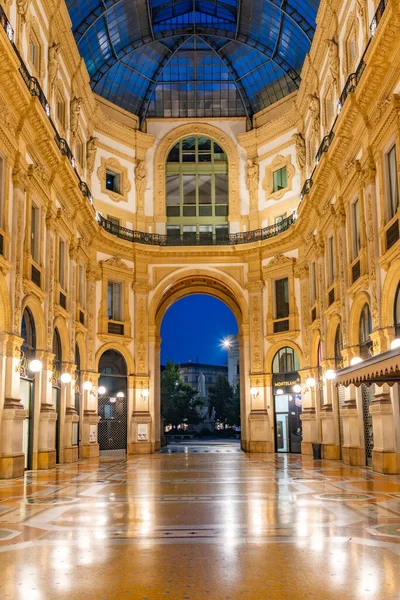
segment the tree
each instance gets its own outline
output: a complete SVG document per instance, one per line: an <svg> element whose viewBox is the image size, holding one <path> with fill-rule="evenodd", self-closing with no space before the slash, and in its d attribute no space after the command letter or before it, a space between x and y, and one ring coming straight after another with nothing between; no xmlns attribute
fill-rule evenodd
<svg viewBox="0 0 400 600"><path fill-rule="evenodd" d="M186 383L182 380L178 366L168 359L166 366L161 375L161 412L167 423L175 427L185 422L196 424L202 421L199 413L199 409L203 404L202 399L197 396L197 392L190 384Z"/></svg>
<svg viewBox="0 0 400 600"><path fill-rule="evenodd" d="M238 382L233 388L232 400L229 404L228 402L225 410L226 414L227 423L232 426L234 425L239 426L240 424L240 385Z"/></svg>
<svg viewBox="0 0 400 600"><path fill-rule="evenodd" d="M215 410L215 420L225 425L227 422L227 406L232 403L233 391L232 387L226 377L222 375L217 375L215 384L210 386L208 395L210 411Z"/></svg>

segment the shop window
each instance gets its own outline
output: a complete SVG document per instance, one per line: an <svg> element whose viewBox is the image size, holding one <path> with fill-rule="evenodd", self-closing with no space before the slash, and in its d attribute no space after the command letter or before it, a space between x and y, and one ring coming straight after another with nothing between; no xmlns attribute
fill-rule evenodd
<svg viewBox="0 0 400 600"><path fill-rule="evenodd" d="M192 136L179 141L170 151L167 159L166 172L166 197L167 235L178 235L177 227L180 233L198 234L204 239L214 235L225 235L228 224L228 168L227 157L219 145L210 139L199 136ZM222 226L226 229L217 232Z"/></svg>
<svg viewBox="0 0 400 600"><path fill-rule="evenodd" d="M31 212L31 254L32 260L39 264L40 260L40 209L32 203Z"/></svg>
<svg viewBox="0 0 400 600"><path fill-rule="evenodd" d="M115 193L120 194L120 174L112 171L110 170L106 170L106 189L110 191Z"/></svg>
<svg viewBox="0 0 400 600"><path fill-rule="evenodd" d="M366 303L363 308L361 313L360 322L359 341L360 339L360 356L364 359L369 357L372 353L372 341L370 337L370 334L372 330L372 323L369 305Z"/></svg>
<svg viewBox="0 0 400 600"><path fill-rule="evenodd" d="M396 150L396 146L393 146L387 155L387 161L388 183L388 213L389 220L393 218L397 212L399 207L398 175L397 169Z"/></svg>
<svg viewBox="0 0 400 600"><path fill-rule="evenodd" d="M116 321L122 321L122 284L119 282L108 282L108 319Z"/></svg>
<svg viewBox="0 0 400 600"><path fill-rule="evenodd" d="M276 319L284 319L289 317L289 285L288 278L283 278L275 281L275 300L276 310L275 308L276 315Z"/></svg>

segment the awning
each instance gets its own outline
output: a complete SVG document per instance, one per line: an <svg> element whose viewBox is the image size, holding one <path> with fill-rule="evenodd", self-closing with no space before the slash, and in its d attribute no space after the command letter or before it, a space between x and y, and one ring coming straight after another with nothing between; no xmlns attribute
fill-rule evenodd
<svg viewBox="0 0 400 600"><path fill-rule="evenodd" d="M359 386L362 384L370 385L374 383L381 385L385 383L389 385L393 385L400 382L400 348L396 348L369 358L356 365L347 367L338 371L336 375L336 383L346 387L352 384Z"/></svg>

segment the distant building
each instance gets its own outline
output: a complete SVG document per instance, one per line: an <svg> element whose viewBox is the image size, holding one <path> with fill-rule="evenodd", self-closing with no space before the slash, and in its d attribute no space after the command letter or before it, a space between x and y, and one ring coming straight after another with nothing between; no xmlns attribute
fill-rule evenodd
<svg viewBox="0 0 400 600"><path fill-rule="evenodd" d="M222 375L228 378L228 367L226 366L213 365L188 361L190 362L180 364L179 369L183 380L197 390L202 398L208 400L208 395L209 387L215 383L218 375Z"/></svg>

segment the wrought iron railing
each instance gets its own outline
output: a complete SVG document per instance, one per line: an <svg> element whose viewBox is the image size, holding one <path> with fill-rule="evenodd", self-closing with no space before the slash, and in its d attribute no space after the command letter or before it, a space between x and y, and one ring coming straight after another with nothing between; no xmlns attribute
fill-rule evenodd
<svg viewBox="0 0 400 600"><path fill-rule="evenodd" d="M334 137L334 133L332 129L329 134L324 137L321 143L315 158L315 163L318 164L322 157L323 153L327 152L331 144Z"/></svg>
<svg viewBox="0 0 400 600"><path fill-rule="evenodd" d="M203 234L194 234L189 236L184 234L178 236L174 235L167 235L137 231L126 228L106 219L98 213L97 219L100 226L110 233L124 240L136 243L159 246L198 246L221 245L236 245L255 242L265 240L273 237L289 229L294 223L296 218L294 213L279 223L260 229L244 232L222 235L201 236Z"/></svg>
<svg viewBox="0 0 400 600"><path fill-rule="evenodd" d="M81 178L76 167L76 161L66 140L61 138L51 117L51 108L37 78L31 76L14 42L14 31L2 7L0 5L0 26L4 29L18 59L20 64L19 71L31 95L37 97L55 133L55 141L62 155L67 157L73 169L78 180L78 185L84 197L88 198L92 205L92 195L88 186Z"/></svg>
<svg viewBox="0 0 400 600"><path fill-rule="evenodd" d="M385 11L387 4L388 4L388 0L381 0L377 8L373 19L370 25L370 36L373 37L375 33L381 19Z"/></svg>

